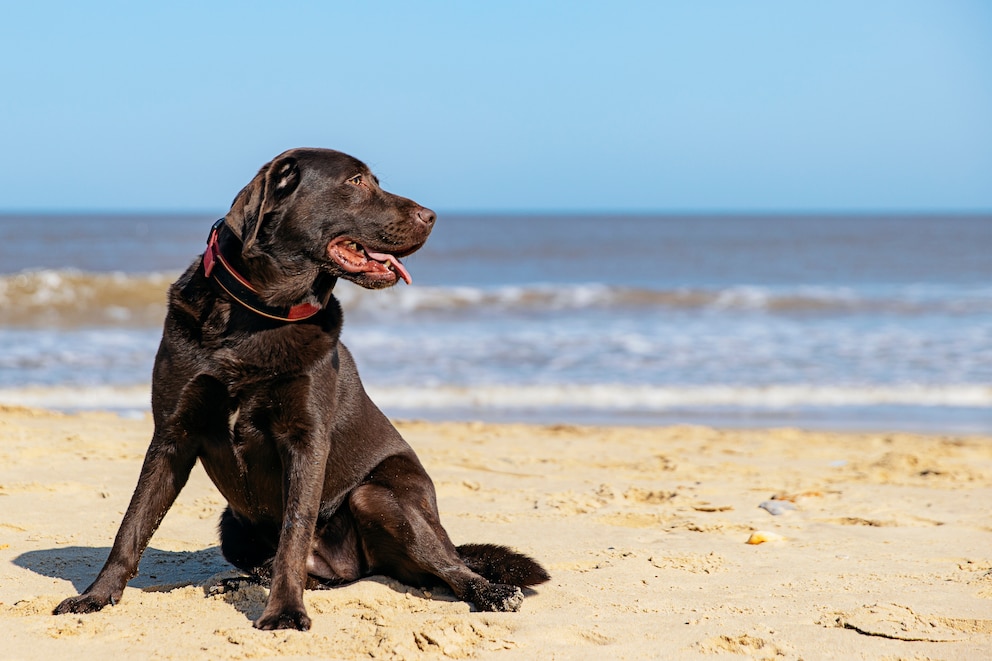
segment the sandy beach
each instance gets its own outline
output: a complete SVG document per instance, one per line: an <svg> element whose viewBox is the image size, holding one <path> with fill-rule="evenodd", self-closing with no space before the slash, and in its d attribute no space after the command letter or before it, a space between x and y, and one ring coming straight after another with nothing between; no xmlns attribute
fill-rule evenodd
<svg viewBox="0 0 992 661"><path fill-rule="evenodd" d="M338 589L308 592L305 601L315 624L310 632L261 632L251 626L265 599L264 589L250 586L228 595L209 595L209 586L234 573L218 552L216 526L223 502L199 466L158 531L120 605L88 616L51 616L55 604L89 585L104 560L132 491L151 430L151 421L98 413L73 415L0 406L0 631L3 659L102 658L247 659L319 658L642 659L780 658L789 659L992 659L992 438L808 432L792 429L729 431L699 427L623 428L400 422L398 427L418 452L437 485L442 520L455 542L504 542L542 561L553 579L529 593L520 613L476 613L445 590L426 592L376 576ZM755 533L775 540L748 545Z"/></svg>

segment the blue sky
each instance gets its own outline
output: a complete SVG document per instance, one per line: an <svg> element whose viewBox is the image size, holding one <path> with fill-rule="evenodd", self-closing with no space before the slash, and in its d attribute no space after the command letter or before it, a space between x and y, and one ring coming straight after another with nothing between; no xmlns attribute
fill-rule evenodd
<svg viewBox="0 0 992 661"><path fill-rule="evenodd" d="M6 2L0 30L0 151L0 211L223 211L260 165L288 147L321 146L345 150L370 164L389 189L442 211L992 211L992 2L951 0L611 2L233 2Z"/></svg>

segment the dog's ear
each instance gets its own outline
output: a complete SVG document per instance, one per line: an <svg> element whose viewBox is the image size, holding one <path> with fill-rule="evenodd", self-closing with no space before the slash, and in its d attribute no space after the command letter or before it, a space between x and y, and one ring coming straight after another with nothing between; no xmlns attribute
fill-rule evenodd
<svg viewBox="0 0 992 661"><path fill-rule="evenodd" d="M247 256L252 255L259 230L267 215L273 211L298 187L301 177L299 165L296 159L290 156L278 158L262 167L254 178L236 197L225 219L226 224L242 239L242 253Z"/></svg>

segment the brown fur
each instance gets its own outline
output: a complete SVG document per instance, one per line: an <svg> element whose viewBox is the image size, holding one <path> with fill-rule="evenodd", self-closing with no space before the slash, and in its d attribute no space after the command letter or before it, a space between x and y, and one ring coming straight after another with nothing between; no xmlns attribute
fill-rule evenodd
<svg viewBox="0 0 992 661"><path fill-rule="evenodd" d="M331 258L331 243L345 236L372 251L403 257L422 247L433 227L435 214L410 200L385 192L363 162L331 150L296 149L274 158L237 196L220 233L220 246L236 270L248 277L266 306L289 306L306 303L322 306L320 313L303 321L283 322L262 317L234 301L205 274L201 257L170 288L168 312L153 374L152 405L155 427L134 494L105 566L82 595L62 601L54 613L90 613L118 601L154 531L184 485L197 458L228 503L219 526L224 557L271 587L267 604L255 627L268 629L311 627L303 602L304 586L343 584L371 574L384 574L414 585L448 584L457 596L484 610L518 610L522 601L521 588L548 580L539 564L504 547L487 545L454 546L440 524L433 485L412 449L366 395L349 351L338 341L343 315L331 291L338 276L370 289L396 284L397 273L378 262L353 267Z"/></svg>

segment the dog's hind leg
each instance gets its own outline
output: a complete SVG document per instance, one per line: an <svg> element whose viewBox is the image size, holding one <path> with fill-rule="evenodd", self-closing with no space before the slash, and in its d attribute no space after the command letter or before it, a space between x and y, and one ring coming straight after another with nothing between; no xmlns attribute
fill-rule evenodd
<svg viewBox="0 0 992 661"><path fill-rule="evenodd" d="M473 603L481 611L517 611L522 605L523 593L517 586L492 582L468 568L440 524L433 485L417 459L411 455L398 455L387 459L374 469L368 479L350 494L348 503L355 518L367 561L369 573L381 573L413 585L435 584L440 581L448 585L459 598Z"/></svg>

